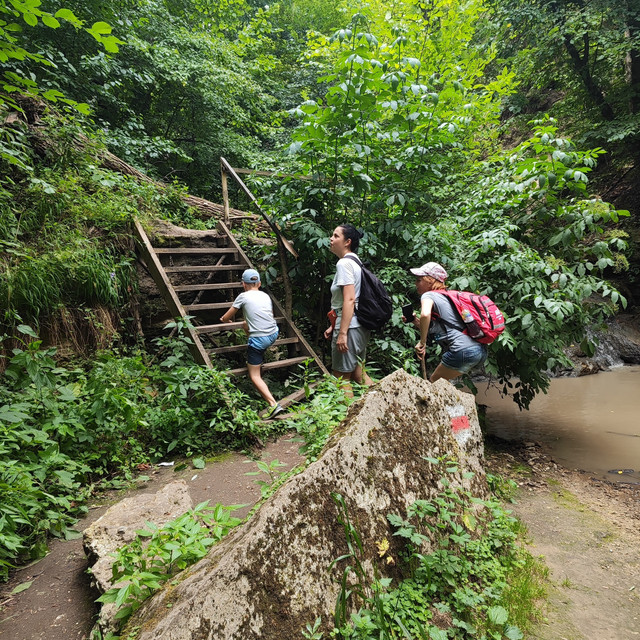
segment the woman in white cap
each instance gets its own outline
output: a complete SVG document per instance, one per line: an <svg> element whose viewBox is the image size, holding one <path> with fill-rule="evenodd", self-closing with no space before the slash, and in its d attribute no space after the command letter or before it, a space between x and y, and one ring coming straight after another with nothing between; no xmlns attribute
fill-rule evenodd
<svg viewBox="0 0 640 640"><path fill-rule="evenodd" d="M238 310L242 309L244 317L243 327L249 335L247 350L247 366L250 379L254 386L272 409L265 418L270 419L285 410L276 402L267 385L261 376L261 367L263 363L265 351L276 341L279 331L274 317L272 302L268 294L259 290L261 282L259 273L254 269L246 269L242 275L242 283L244 291L237 296L229 310L220 318L220 322L232 322Z"/></svg>
<svg viewBox="0 0 640 640"><path fill-rule="evenodd" d="M332 374L345 380L353 380L359 384L373 384L363 368L370 331L361 326L355 313L360 293L361 277L361 268L356 253L363 234L350 224L343 224L335 228L330 239L330 251L337 256L336 274L331 285L331 310L333 314L332 324L324 333L325 339L331 339L332 359ZM348 258L349 255L354 256L356 260ZM346 393L350 393L349 385Z"/></svg>
<svg viewBox="0 0 640 640"><path fill-rule="evenodd" d="M415 277L416 288L421 297L421 310L419 318L414 318L414 324L420 333L420 338L414 349L422 360L425 356L427 337L443 347L441 361L430 378L430 383L442 378L449 380L469 371L487 359L487 347L479 343L464 333L466 327L446 296L437 294L438 290L446 290L447 271L437 262L428 262L420 267L409 269Z"/></svg>

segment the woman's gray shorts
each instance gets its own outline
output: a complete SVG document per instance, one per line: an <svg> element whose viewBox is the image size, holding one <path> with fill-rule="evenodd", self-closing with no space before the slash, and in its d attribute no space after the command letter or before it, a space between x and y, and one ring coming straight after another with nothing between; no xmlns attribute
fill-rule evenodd
<svg viewBox="0 0 640 640"><path fill-rule="evenodd" d="M332 370L337 372L350 373L354 371L359 364L366 359L366 349L370 334L370 330L360 327L357 327L348 329L347 338L348 351L345 353L339 351L336 347L338 332L334 330L331 344L332 364Z"/></svg>

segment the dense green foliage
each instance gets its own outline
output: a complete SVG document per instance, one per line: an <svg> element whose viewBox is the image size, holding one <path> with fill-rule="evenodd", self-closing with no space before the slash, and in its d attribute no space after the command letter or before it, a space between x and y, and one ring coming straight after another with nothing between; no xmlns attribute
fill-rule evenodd
<svg viewBox="0 0 640 640"><path fill-rule="evenodd" d="M193 365L183 341L165 344L164 358L155 362L141 352L129 354L106 352L99 354L89 369L61 367L55 363L55 348L43 349L30 327L23 326L18 329L29 341L13 349L0 388L0 578L5 578L16 558L41 557L46 551L47 535L64 536L77 517L86 511L86 498L108 478L132 476L139 464L159 461L167 456L192 458L225 447L245 445L268 433L270 425L260 421L248 398L222 373Z"/></svg>
<svg viewBox="0 0 640 640"><path fill-rule="evenodd" d="M397 556L391 553L389 540L376 541L381 564L399 564L402 576L398 582L383 576L385 570L377 567L373 581L363 563L364 542L349 515L344 497L333 494L338 510L338 520L344 529L348 552L333 563L345 566L340 581L342 587L335 610L333 637L356 640L411 639L445 640L449 638L470 639L520 640L535 611L536 601L543 593L541 568L518 543L519 523L495 500L485 501L454 485L446 477L441 479L442 491L431 501L418 500L410 506L405 517L394 513L387 516L396 536L402 540L402 549ZM302 633L305 638L319 640L323 637L319 619ZM448 473L456 473L457 466L450 460L445 467Z"/></svg>
<svg viewBox="0 0 640 640"><path fill-rule="evenodd" d="M137 530L134 541L118 549L112 568L112 584L125 582L124 586L111 588L99 598L99 602L108 603L113 602L118 609L115 620L124 621L149 597L176 574L203 558L211 547L242 521L229 514L238 506L225 506L218 504L210 508L207 502L203 502L184 514L160 527L148 522L146 529Z"/></svg>
<svg viewBox="0 0 640 640"><path fill-rule="evenodd" d="M323 100L307 100L293 111L301 120L289 150L300 167L314 181L288 181L268 198L273 212L288 211L281 219L305 251L292 271L292 279L316 282L315 295L299 311L323 320L321 309L327 305L325 279L332 269L327 249L330 230L344 220L364 227L361 255L371 261L399 303L412 289L405 269L435 259L450 272L449 287L489 293L508 316L507 331L492 348L488 370L510 387L509 378L518 377L513 398L525 408L535 394L548 386L548 372L568 364L563 347L583 340L586 327L627 302L603 278L604 269L625 269L625 233L605 230L626 214L589 195L586 183L602 149L580 150L548 118L531 122L532 136L507 153L496 147L489 133L497 128L499 99L512 92L513 75L505 71L493 81L482 84L477 79L493 58L493 50L473 45L474 28L482 5L459 6L435 2L430 5L440 20L432 35L432 23L413 13L413 22L390 23L373 32L369 18L355 15L351 27L320 43L313 56L325 64L327 89ZM397 317L391 330L373 345L370 358L385 372L407 360L410 338ZM444 49L458 52L459 57L443 58Z"/></svg>
<svg viewBox="0 0 640 640"><path fill-rule="evenodd" d="M580 2L572 0L491 0L495 22L490 26L504 37L497 39L500 57L512 60L522 79L519 89L506 103L511 114L528 113L548 110L565 121L572 131L588 144L604 145L620 154L622 161L636 155L640 138L640 6L635 1L595 0Z"/></svg>

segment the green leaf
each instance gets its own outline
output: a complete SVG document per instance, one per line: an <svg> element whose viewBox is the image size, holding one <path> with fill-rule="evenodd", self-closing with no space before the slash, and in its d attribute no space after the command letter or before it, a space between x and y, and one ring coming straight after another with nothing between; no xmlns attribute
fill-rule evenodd
<svg viewBox="0 0 640 640"><path fill-rule="evenodd" d="M205 462L203 458L196 458L192 460L194 468L200 469L203 469L205 466Z"/></svg>
<svg viewBox="0 0 640 640"><path fill-rule="evenodd" d="M104 22L95 22L89 30L92 34L109 35L112 31L112 27L108 23Z"/></svg>
<svg viewBox="0 0 640 640"><path fill-rule="evenodd" d="M495 606L489 608L487 612L488 617L491 622L496 625L503 625L507 622L508 618L508 614L507 610L503 607L499 606Z"/></svg>
<svg viewBox="0 0 640 640"><path fill-rule="evenodd" d="M67 487L71 488L75 486L74 478L73 474L63 470L55 470L55 474L60 480L63 485Z"/></svg>
<svg viewBox="0 0 640 640"><path fill-rule="evenodd" d="M38 336L30 326L21 324L22 325L18 325L17 330L21 333L27 335L34 338L38 338Z"/></svg>
<svg viewBox="0 0 640 640"><path fill-rule="evenodd" d="M85 115L90 115L92 111L92 110L89 104L85 103L76 103L72 106L79 112Z"/></svg>
<svg viewBox="0 0 640 640"><path fill-rule="evenodd" d="M437 627L433 626L429 626L429 640L448 640L448 635L446 631Z"/></svg>
<svg viewBox="0 0 640 640"><path fill-rule="evenodd" d="M518 627L511 625L507 625L504 633L507 640L523 640L524 636L522 632Z"/></svg>
<svg viewBox="0 0 640 640"><path fill-rule="evenodd" d="M60 26L60 22L55 18L49 14L44 13L42 16L42 22L48 27L55 29L59 27Z"/></svg>
<svg viewBox="0 0 640 640"><path fill-rule="evenodd" d="M74 529L66 529L64 533L65 540L71 540L78 539L82 537L83 533Z"/></svg>
<svg viewBox="0 0 640 640"><path fill-rule="evenodd" d="M100 41L106 51L110 53L117 53L119 50L118 44L122 44L123 42L114 36L108 36L106 37L102 37Z"/></svg>
<svg viewBox="0 0 640 640"><path fill-rule="evenodd" d="M23 13L23 18L25 22L29 25L33 27L37 26L38 22L37 18L34 14L30 13Z"/></svg>
<svg viewBox="0 0 640 640"><path fill-rule="evenodd" d="M72 24L77 27L81 27L83 23L77 18L73 12L68 9L62 8L55 13L55 17L68 22Z"/></svg>
<svg viewBox="0 0 640 640"><path fill-rule="evenodd" d="M12 595L14 595L22 592L30 588L33 583L33 581L29 581L22 583L15 587L11 592Z"/></svg>

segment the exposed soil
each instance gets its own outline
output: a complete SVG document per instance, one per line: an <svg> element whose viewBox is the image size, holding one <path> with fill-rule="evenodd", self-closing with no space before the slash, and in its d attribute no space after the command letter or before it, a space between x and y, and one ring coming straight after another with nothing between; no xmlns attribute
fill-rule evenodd
<svg viewBox="0 0 640 640"><path fill-rule="evenodd" d="M528 637L540 640L632 640L640 637L640 487L636 484L615 484L602 481L584 472L561 468L534 443L516 443L489 442L488 467L493 472L516 480L519 486L517 501L513 506L514 513L527 526L531 544L529 549L534 556L541 556L549 570L550 586L548 604L543 618Z"/></svg>
<svg viewBox="0 0 640 640"><path fill-rule="evenodd" d="M550 571L550 596L544 619L540 620L528 638L543 640L632 640L640 637L640 486L611 484L590 478L588 474L560 468L534 443L513 444L491 441L488 448L487 466L490 471L515 479L520 487L517 503L513 505L514 512L528 527L533 555L542 555ZM81 640L88 637L96 611L93 602L97 595L91 591L80 539L69 541L53 541L48 557L16 572L9 583L0 589L0 637L7 640ZM261 495L254 477L244 475L257 469L248 457L240 454L230 454L201 470L187 469L177 473L168 468L156 468L137 491L155 491L179 477L187 480L194 504L206 500L228 504L247 504L238 514L243 516ZM261 456L268 461L276 458L286 464L280 470L285 471L301 461L297 444L289 437L266 446ZM88 517L76 526L83 529L105 512L108 504L92 508ZM31 587L12 595L16 588L29 582ZM124 496L110 496L109 504Z"/></svg>

